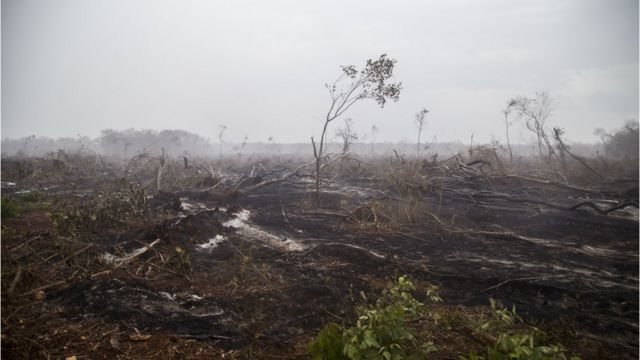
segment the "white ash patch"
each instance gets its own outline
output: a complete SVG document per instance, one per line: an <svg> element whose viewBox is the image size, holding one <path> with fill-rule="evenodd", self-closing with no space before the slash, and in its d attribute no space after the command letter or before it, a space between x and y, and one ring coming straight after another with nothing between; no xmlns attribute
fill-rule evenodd
<svg viewBox="0 0 640 360"><path fill-rule="evenodd" d="M215 237L211 239L206 243L205 243L198 245L198 248L204 250L209 250L215 248L222 242L226 240L226 238L222 235L216 235Z"/></svg>
<svg viewBox="0 0 640 360"><path fill-rule="evenodd" d="M176 299L176 298L175 294L171 294L167 292L161 291L163 292L159 292L159 296L160 295L166 299L170 301L175 301Z"/></svg>
<svg viewBox="0 0 640 360"><path fill-rule="evenodd" d="M8 182L2 181L1 183L1 187L4 188L8 188L17 186L15 182Z"/></svg>
<svg viewBox="0 0 640 360"><path fill-rule="evenodd" d="M110 253L105 253L99 256L99 260L103 262L103 263L110 264L117 262L119 258L114 255Z"/></svg>
<svg viewBox="0 0 640 360"><path fill-rule="evenodd" d="M110 253L106 252L99 256L99 260L107 264L112 264L121 265L131 260L152 248L158 243L160 242L160 239L156 239L156 240L149 244L144 246L124 255L125 256L119 257L114 255Z"/></svg>
<svg viewBox="0 0 640 360"><path fill-rule="evenodd" d="M180 198L180 210L191 213L206 210L214 210L212 209L208 209L205 204L204 204L200 202L192 201L187 198Z"/></svg>
<svg viewBox="0 0 640 360"><path fill-rule="evenodd" d="M236 228L241 235L264 242L275 247L288 251L301 251L306 249L306 246L290 238L283 239L275 235L261 229L257 226L248 223L251 213L249 210L243 209L237 213L235 218L223 223L223 226Z"/></svg>

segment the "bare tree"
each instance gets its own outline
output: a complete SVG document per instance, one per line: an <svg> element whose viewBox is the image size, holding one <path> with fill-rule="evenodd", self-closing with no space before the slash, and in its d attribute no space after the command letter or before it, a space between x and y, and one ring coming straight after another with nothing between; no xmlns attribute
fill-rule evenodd
<svg viewBox="0 0 640 360"><path fill-rule="evenodd" d="M168 164L168 157L163 147L161 157L158 158L159 164L157 172L157 180L156 178L157 186L157 193L161 193L161 185L162 175L165 168Z"/></svg>
<svg viewBox="0 0 640 360"><path fill-rule="evenodd" d="M510 158L510 163L513 163L513 155L510 140L509 128L511 124L509 117L513 109L516 104L516 99L512 99L508 101L507 106L503 111L504 118L505 122L506 140Z"/></svg>
<svg viewBox="0 0 640 360"><path fill-rule="evenodd" d="M550 139L548 132L546 128L546 123L552 111L553 100L547 92L536 93L535 98L528 98L520 96L513 99L509 102L513 102L513 107L518 114L519 119L524 119L527 129L536 135L539 156L544 159L544 150L546 146L547 157L553 157L558 158Z"/></svg>
<svg viewBox="0 0 640 360"><path fill-rule="evenodd" d="M248 136L246 134L243 139L243 141L239 147L236 147L233 149L238 150L238 151L237 155L240 156L242 155L243 151L247 144L248 140Z"/></svg>
<svg viewBox="0 0 640 360"><path fill-rule="evenodd" d="M558 149L560 153L563 168L566 173L566 168L565 153L572 157L581 164L587 169L602 179L606 178L600 173L592 168L587 162L587 160L571 152L570 147L563 138L565 131L559 127L553 127L553 133L554 139L557 143Z"/></svg>
<svg viewBox="0 0 640 360"><path fill-rule="evenodd" d="M36 135L30 135L25 139L21 149L19 152L20 153L25 155L27 154L26 150L28 145L30 141L36 138Z"/></svg>
<svg viewBox="0 0 640 360"><path fill-rule="evenodd" d="M219 141L219 157L222 157L223 139L224 133L226 131L227 127L226 125L220 125L220 130L218 135Z"/></svg>
<svg viewBox="0 0 640 360"><path fill-rule="evenodd" d="M376 125L372 125L371 130L371 157L373 157L374 153L374 146L377 133L379 129L378 128Z"/></svg>
<svg viewBox="0 0 640 360"><path fill-rule="evenodd" d="M275 152L275 145L276 147L275 139L273 136L269 136L267 141L268 143L268 149L269 153L274 154Z"/></svg>
<svg viewBox="0 0 640 360"><path fill-rule="evenodd" d="M418 130L417 152L417 155L420 156L420 152L421 148L420 149L421 139L421 134L424 128L425 124L425 116L430 111L424 108L415 114L415 123Z"/></svg>
<svg viewBox="0 0 640 360"><path fill-rule="evenodd" d="M326 84L331 100L330 106L325 119L318 145L311 137L316 163L315 179L316 183L315 194L317 207L320 205L320 176L324 154L327 129L330 123L341 116L352 106L361 100L370 99L374 100L383 108L388 99L395 101L399 99L401 83L386 83L393 75L395 60L388 58L386 54L382 54L377 60L367 60L365 67L359 71L352 65L342 66L342 74L334 81L332 85Z"/></svg>
<svg viewBox="0 0 640 360"><path fill-rule="evenodd" d="M336 136L342 140L342 153L345 154L349 152L351 145L354 141L358 139L357 133L353 129L353 121L350 117L344 120L345 126L335 131Z"/></svg>

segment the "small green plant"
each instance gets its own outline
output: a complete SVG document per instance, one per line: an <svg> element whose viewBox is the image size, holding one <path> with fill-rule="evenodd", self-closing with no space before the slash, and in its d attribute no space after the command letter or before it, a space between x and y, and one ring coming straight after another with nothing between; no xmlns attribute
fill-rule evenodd
<svg viewBox="0 0 640 360"><path fill-rule="evenodd" d="M553 345L547 346L537 344L535 332L522 334L500 334L496 344L487 349L487 360L509 360L513 359L532 360L554 360L579 359L576 357L567 357L565 350L561 345Z"/></svg>
<svg viewBox="0 0 640 360"><path fill-rule="evenodd" d="M73 206L65 202L55 202L50 213L50 217L55 231L58 235L65 236L75 237L78 230L80 228L86 227L92 221L87 221L93 219L88 211L84 211L80 208L76 206Z"/></svg>
<svg viewBox="0 0 640 360"><path fill-rule="evenodd" d="M176 250L177 258L178 261L177 266L184 274L188 274L192 273L192 267L190 255L187 250L184 249L178 246L177 246L175 250Z"/></svg>
<svg viewBox="0 0 640 360"><path fill-rule="evenodd" d="M17 202L10 198L2 196L0 201L1 205L0 213L2 218L15 217L20 215L22 211L21 211L20 207Z"/></svg>
<svg viewBox="0 0 640 360"><path fill-rule="evenodd" d="M20 196L20 200L24 202L32 203L36 203L42 201L44 197L44 196L41 191L34 190L33 191L29 191L21 194Z"/></svg>
<svg viewBox="0 0 640 360"><path fill-rule="evenodd" d="M410 292L416 288L407 277L400 277L397 282L385 290L373 306L357 306L356 311L358 318L354 327L344 327L334 323L330 323L322 329L315 340L310 344L309 349L315 360L330 360L349 359L353 360L374 359L387 360L421 358L428 352L435 349L431 342L422 345L417 342L411 331L407 326L408 321L419 318L424 312L424 304L415 299ZM435 288L430 288L427 294L428 301L442 301L435 292Z"/></svg>
<svg viewBox="0 0 640 360"><path fill-rule="evenodd" d="M338 360L346 358L343 353L344 347L343 332L343 328L339 325L335 323L329 323L319 332L317 337L309 346L309 352L313 355L313 359L318 360Z"/></svg>
<svg viewBox="0 0 640 360"><path fill-rule="evenodd" d="M491 298L492 319L482 325L479 330L488 331L495 331L499 332L495 344L487 347L486 356L482 356L475 353L470 353L468 357L460 357L464 360L579 360L578 357L566 355L566 351L560 344L552 345L540 345L547 340L545 334L537 328L525 324L523 320L517 314L515 306L510 310L506 308ZM516 329L514 325L521 325L520 329Z"/></svg>
<svg viewBox="0 0 640 360"><path fill-rule="evenodd" d="M484 330L505 331L509 330L517 323L523 322L521 317L518 316L515 305L510 309L505 308L504 305L494 299L490 299L491 312L492 318L481 326L479 330Z"/></svg>

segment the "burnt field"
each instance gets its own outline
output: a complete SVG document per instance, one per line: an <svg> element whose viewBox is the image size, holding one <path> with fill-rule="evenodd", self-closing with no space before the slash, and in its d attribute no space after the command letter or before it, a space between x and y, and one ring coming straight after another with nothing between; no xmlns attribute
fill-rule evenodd
<svg viewBox="0 0 640 360"><path fill-rule="evenodd" d="M426 305L430 312L412 322L419 342L432 342L429 358L450 359L485 349L499 334L480 325L492 316L489 299L497 299L509 309L514 305L523 321L543 331L546 337L584 359L638 358L638 166L611 168L603 180L576 163L563 176L545 170L534 160L521 159L507 171L500 162L461 154L446 160L407 160L400 158L355 159L344 157L325 162L318 207L312 168L303 160L279 158L170 159L166 157L137 156L124 163L89 155L60 153L48 158L2 158L2 357L7 358L218 358L310 358L307 346L327 323L353 324L356 306L368 303L391 281L405 275L415 283L414 297L423 301L435 285L442 302Z"/></svg>

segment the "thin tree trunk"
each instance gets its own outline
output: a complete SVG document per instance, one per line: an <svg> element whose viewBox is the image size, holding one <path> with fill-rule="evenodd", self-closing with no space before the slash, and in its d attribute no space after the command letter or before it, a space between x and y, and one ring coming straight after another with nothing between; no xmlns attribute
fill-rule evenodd
<svg viewBox="0 0 640 360"><path fill-rule="evenodd" d="M505 117L506 135L507 145L510 157L510 163L512 166L513 160L512 149L510 144L509 129L509 125L507 111L505 111Z"/></svg>
<svg viewBox="0 0 640 360"><path fill-rule="evenodd" d="M321 163L323 152L326 133L328 126L332 119L331 120L328 116L323 128L317 153L313 155L315 155L316 159L316 174L315 194L316 206L320 208L320 185L321 167ZM315 143L314 145L314 153L315 153Z"/></svg>

